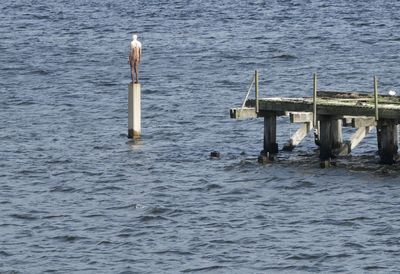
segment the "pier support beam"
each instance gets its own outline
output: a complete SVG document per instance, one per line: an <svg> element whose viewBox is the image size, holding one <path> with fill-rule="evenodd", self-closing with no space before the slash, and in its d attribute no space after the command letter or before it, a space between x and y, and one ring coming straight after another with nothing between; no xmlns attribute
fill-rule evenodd
<svg viewBox="0 0 400 274"><path fill-rule="evenodd" d="M283 149L283 150L288 151L292 151L307 135L311 129L312 127L311 122L304 122L306 123L302 123L300 127L294 134L287 143L284 144Z"/></svg>
<svg viewBox="0 0 400 274"><path fill-rule="evenodd" d="M135 139L140 139L141 133L141 85L138 83L132 84L134 83L130 83L128 86L128 138Z"/></svg>
<svg viewBox="0 0 400 274"><path fill-rule="evenodd" d="M259 158L259 162L265 163L266 162L274 160L274 156L278 153L278 145L276 142L276 114L270 113L265 115L264 118L264 148Z"/></svg>
<svg viewBox="0 0 400 274"><path fill-rule="evenodd" d="M320 116L320 132L319 136L320 144L320 155L319 157L321 161L321 167L329 167L331 159L336 157L334 150L341 149L343 141L342 138L342 121L334 118L330 116Z"/></svg>
<svg viewBox="0 0 400 274"><path fill-rule="evenodd" d="M398 138L397 125L396 120L390 119L380 119L377 123L377 135L379 155L382 163L391 165L391 164L395 163L397 157L398 145Z"/></svg>
<svg viewBox="0 0 400 274"><path fill-rule="evenodd" d="M362 127L358 128L356 132L351 136L351 138L348 142L344 143L342 147L339 152L339 155L346 155L350 154L353 149L360 143L371 130L374 127L372 126L365 126L367 127Z"/></svg>

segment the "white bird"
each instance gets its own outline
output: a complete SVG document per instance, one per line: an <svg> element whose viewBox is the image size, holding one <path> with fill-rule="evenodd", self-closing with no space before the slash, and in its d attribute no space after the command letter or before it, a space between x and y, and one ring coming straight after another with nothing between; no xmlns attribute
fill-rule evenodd
<svg viewBox="0 0 400 274"><path fill-rule="evenodd" d="M392 90L389 90L388 93L390 96L395 96L396 95L396 91Z"/></svg>

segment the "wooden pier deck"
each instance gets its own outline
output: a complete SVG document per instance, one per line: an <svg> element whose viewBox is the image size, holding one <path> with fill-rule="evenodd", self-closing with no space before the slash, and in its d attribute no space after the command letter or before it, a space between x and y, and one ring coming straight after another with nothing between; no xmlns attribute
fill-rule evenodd
<svg viewBox="0 0 400 274"><path fill-rule="evenodd" d="M255 99L248 99L248 93L242 107L230 108L230 117L236 119L243 119L264 117L264 148L261 152L259 158L260 162L272 161L279 150L276 138L277 127L276 122L276 116L289 116L291 122L300 124L298 131L283 145L282 150L293 150L310 131L314 130L316 144L320 151L321 166L326 167L330 165L331 160L339 155L349 154L375 126L377 130L377 142L380 159L383 164L393 164L397 160L398 140L398 125L400 121L400 96L382 95L378 94L376 77L374 80L374 93L357 92L317 91L316 76L314 76L314 91L312 97L293 98L275 97L259 98L258 83L258 72L253 79L256 84ZM343 141L342 131L343 126L358 128L349 141Z"/></svg>
<svg viewBox="0 0 400 274"><path fill-rule="evenodd" d="M318 92L317 105L317 111L318 115L351 116L358 117L356 116L375 117L375 106L373 96L366 93L354 92L334 92L325 91ZM263 116L262 113L267 112L275 112L284 116L286 112L313 112L313 97L294 98L276 97L270 97L268 98L259 98L259 111L258 116ZM378 114L380 118L400 120L400 97L396 96L387 96L383 95L378 97L379 104L378 109ZM256 99L251 99L246 101L245 108L231 108L231 118L253 118L257 116L255 113Z"/></svg>

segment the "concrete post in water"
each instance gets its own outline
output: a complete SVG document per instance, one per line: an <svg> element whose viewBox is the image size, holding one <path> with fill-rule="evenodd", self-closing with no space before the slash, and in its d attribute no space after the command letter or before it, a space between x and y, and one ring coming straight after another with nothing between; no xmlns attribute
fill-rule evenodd
<svg viewBox="0 0 400 274"><path fill-rule="evenodd" d="M129 83L128 88L128 138L135 139L140 139L141 133L141 85L138 83Z"/></svg>
<svg viewBox="0 0 400 274"><path fill-rule="evenodd" d="M379 155L382 163L391 165L391 164L395 163L397 157L398 145L398 131L397 133L398 128L396 120L390 119L379 119L377 125L377 135Z"/></svg>

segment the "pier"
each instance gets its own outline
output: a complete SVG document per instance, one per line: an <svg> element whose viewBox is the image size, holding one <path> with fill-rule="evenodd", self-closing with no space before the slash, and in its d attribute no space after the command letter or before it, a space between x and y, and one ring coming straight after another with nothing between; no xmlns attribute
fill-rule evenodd
<svg viewBox="0 0 400 274"><path fill-rule="evenodd" d="M312 96L297 98L274 97L260 98L259 93L258 74L256 70L247 94L241 107L231 108L230 113L231 118L236 119L264 118L264 136L263 149L260 154L259 161L263 163L273 161L279 152L279 148L276 138L278 127L276 117L281 116L287 116L291 123L300 124L299 129L282 145L281 150L291 151L313 130L315 144L319 149L319 156L321 167L329 167L333 159L340 155L348 155L375 126L377 134L377 150L382 164L394 164L398 157L398 125L400 121L400 96L381 95L378 91L378 80L375 76L371 82L374 92L352 92L322 91L318 89L317 74L313 76ZM352 127L357 129L349 140L343 141L342 127ZM254 99L249 99L249 94L254 86Z"/></svg>

